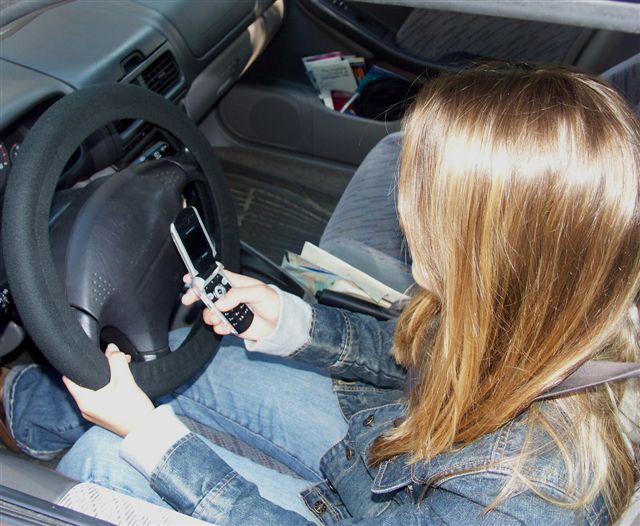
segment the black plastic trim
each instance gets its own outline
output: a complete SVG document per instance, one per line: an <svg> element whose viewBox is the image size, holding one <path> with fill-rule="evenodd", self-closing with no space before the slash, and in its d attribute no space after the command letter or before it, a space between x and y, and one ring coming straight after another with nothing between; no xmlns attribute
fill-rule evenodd
<svg viewBox="0 0 640 526"><path fill-rule="evenodd" d="M349 310L354 312L371 316L381 321L393 320L399 316L399 312L381 307L360 299L338 292L325 289L317 293L316 296L318 303L329 306Z"/></svg>
<svg viewBox="0 0 640 526"><path fill-rule="evenodd" d="M293 278L283 271L281 267L270 260L262 253L244 241L240 241L241 251L241 256L240 265L242 273L248 275L277 286L283 290L301 298L305 296L305 291Z"/></svg>

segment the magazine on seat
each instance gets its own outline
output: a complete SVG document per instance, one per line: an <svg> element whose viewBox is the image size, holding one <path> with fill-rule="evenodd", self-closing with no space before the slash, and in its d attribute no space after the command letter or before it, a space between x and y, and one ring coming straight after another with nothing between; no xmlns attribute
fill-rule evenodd
<svg viewBox="0 0 640 526"><path fill-rule="evenodd" d="M288 252L283 261L282 268L286 272L311 294L315 296L319 291L328 290L348 295L384 308L390 308L394 303L408 300L409 296L388 286L342 260L311 243L306 242L300 255Z"/></svg>

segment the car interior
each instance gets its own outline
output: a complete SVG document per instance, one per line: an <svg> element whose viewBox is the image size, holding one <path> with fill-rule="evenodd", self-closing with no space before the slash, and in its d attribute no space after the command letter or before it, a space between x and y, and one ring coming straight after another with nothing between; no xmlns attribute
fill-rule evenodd
<svg viewBox="0 0 640 526"><path fill-rule="evenodd" d="M401 118L418 88L439 74L494 60L562 64L602 76L619 88L640 115L640 5L632 0L489 1L439 0L4 0L0 6L0 190L2 222L0 268L0 365L47 363L90 388L106 384L109 374L102 352L110 341L131 355L135 379L152 398L168 392L189 380L213 354L220 340L200 320L200 308L180 307L184 267L169 235L169 225L182 207L197 207L226 267L274 284L301 297L387 319L398 315L396 309L369 305L342 293L312 295L281 266L287 252L298 254L309 241L400 292L411 288L411 259L398 224L393 190L401 138ZM0 522L10 524L192 524L194 519L94 485L71 480L55 472L56 459L46 463L0 447ZM364 58L367 70L378 67L395 79L395 85L371 82L347 112L325 105L308 74L302 58L334 53ZM224 447L282 472L290 469L231 436L189 420L187 426ZM189 337L176 352L169 351L168 332L184 326L192 327ZM639 488L620 525L640 522Z"/></svg>

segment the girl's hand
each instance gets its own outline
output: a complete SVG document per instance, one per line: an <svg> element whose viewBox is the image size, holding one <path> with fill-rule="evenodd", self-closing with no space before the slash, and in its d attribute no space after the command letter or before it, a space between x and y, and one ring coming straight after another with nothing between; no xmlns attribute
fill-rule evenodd
<svg viewBox="0 0 640 526"><path fill-rule="evenodd" d="M258 280L225 270L234 285L215 305L220 311L225 312L232 309L241 303L247 304L254 313L254 319L249 329L239 335L243 338L255 341L267 336L275 330L279 319L280 311L280 301L277 292ZM231 333L229 326L220 319L218 314L208 309L204 309L203 316L205 323L212 326L214 331L221 336ZM199 300L195 292L191 289L182 297L182 303L189 306ZM184 282L190 285L191 279L188 274L183 277Z"/></svg>
<svg viewBox="0 0 640 526"><path fill-rule="evenodd" d="M127 435L143 418L154 410L152 402L136 383L129 368L130 356L120 352L114 344L110 344L105 352L110 368L111 374L110 382L102 388L96 391L82 387L63 376L63 382L76 402L84 418L91 422L99 425L123 437Z"/></svg>

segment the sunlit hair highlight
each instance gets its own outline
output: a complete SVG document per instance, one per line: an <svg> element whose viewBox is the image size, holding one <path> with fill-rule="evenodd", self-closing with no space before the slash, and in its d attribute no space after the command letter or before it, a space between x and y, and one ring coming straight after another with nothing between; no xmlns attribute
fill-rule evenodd
<svg viewBox="0 0 640 526"><path fill-rule="evenodd" d="M414 278L423 287L399 320L394 350L396 359L410 370L415 378L408 397L408 417L401 426L376 441L369 454L372 464L406 453L416 462L465 445L496 430L528 408L530 425L546 426L563 453L576 506L588 502L602 491L614 517L628 501L636 476L630 451L615 415L625 385L603 386L548 403L560 411L547 413L533 399L556 384L587 359L639 360L637 327L630 315L640 283L640 233L638 201L640 166L640 132L637 119L614 89L589 75L557 68L494 65L440 77L429 83L418 98L404 125L398 200L399 217L412 254ZM526 477L517 471L511 483L526 483ZM627 383L628 391L637 396L637 384Z"/></svg>

